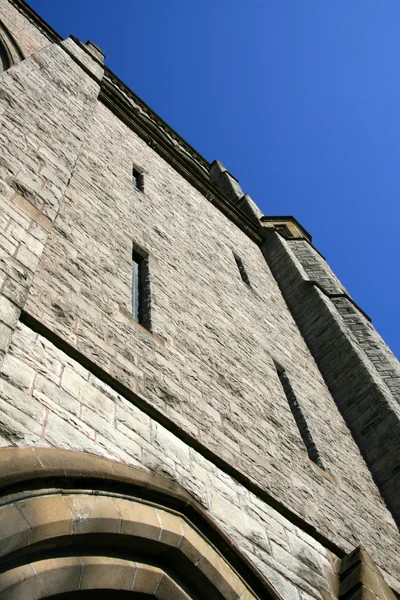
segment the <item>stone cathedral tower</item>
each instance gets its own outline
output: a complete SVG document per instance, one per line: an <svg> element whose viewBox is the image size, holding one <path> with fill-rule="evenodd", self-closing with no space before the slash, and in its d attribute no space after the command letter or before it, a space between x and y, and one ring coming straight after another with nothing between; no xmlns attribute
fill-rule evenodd
<svg viewBox="0 0 400 600"><path fill-rule="evenodd" d="M101 49L71 37L64 40L22 0L0 0L0 227L0 600L65 599L182 599L393 600L400 591L400 437L400 365L316 249L307 231L292 217L265 217L220 162L208 163L105 66Z"/></svg>

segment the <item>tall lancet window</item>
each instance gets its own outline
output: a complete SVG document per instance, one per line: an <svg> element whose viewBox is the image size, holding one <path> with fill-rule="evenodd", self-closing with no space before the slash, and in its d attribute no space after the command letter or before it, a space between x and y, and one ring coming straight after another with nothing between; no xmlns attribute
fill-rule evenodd
<svg viewBox="0 0 400 600"><path fill-rule="evenodd" d="M10 33L7 27L0 21L0 72L5 71L22 60L24 57L18 45Z"/></svg>
<svg viewBox="0 0 400 600"><path fill-rule="evenodd" d="M321 468L324 468L320 455L314 441L301 407L295 394L289 378L286 372L282 367L275 363L276 371L290 408L300 434L310 459Z"/></svg>
<svg viewBox="0 0 400 600"><path fill-rule="evenodd" d="M135 320L139 322L140 308L140 267L141 261L138 261L134 256L132 259L132 315Z"/></svg>
<svg viewBox="0 0 400 600"><path fill-rule="evenodd" d="M233 253L236 264L241 277L244 283L249 287L251 287L251 283L244 265L243 262L239 256L234 253Z"/></svg>
<svg viewBox="0 0 400 600"><path fill-rule="evenodd" d="M11 62L9 53L0 36L0 72L5 71L11 66Z"/></svg>
<svg viewBox="0 0 400 600"><path fill-rule="evenodd" d="M150 286L148 260L148 253L133 243L132 255L132 274L131 297L131 307L132 317L139 323L150 330Z"/></svg>
<svg viewBox="0 0 400 600"><path fill-rule="evenodd" d="M144 191L144 177L143 173L138 170L134 167L133 166L132 173L132 182L133 188L138 190L142 192Z"/></svg>

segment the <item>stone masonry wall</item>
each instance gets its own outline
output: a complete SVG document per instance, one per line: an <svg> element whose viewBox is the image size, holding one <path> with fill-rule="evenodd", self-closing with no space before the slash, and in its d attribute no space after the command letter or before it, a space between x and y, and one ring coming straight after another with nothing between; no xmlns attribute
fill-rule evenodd
<svg viewBox="0 0 400 600"><path fill-rule="evenodd" d="M398 573L392 557L399 542L398 534L354 442L290 314L259 248L229 221L106 108L99 103L83 150L24 309L141 398L145 403L167 417L193 439L243 473L341 547L350 550L362 540L384 568ZM149 253L152 334L140 327L130 316L132 240ZM276 373L273 359L286 369L326 469L322 471L309 460ZM132 189L131 174L132 164L144 170L144 193ZM232 251L241 257L253 287L247 287L241 280Z"/></svg>
<svg viewBox="0 0 400 600"><path fill-rule="evenodd" d="M71 175L85 135L85 131L100 88L58 45L45 45L39 34L29 22L25 20L17 10L7 3L0 3L0 17L8 16L10 33L22 44L28 38L37 41L30 49L45 48L0 75L0 228L0 364L6 351L21 309L24 305L28 290L65 190Z"/></svg>
<svg viewBox="0 0 400 600"><path fill-rule="evenodd" d="M285 242L275 234L269 236L266 254L290 307L335 399L367 460L374 477L395 518L400 521L400 364L364 314L354 305L349 297L341 293L340 284L328 266L313 248L304 240ZM321 290L306 288L304 282L308 279L317 283ZM283 280L284 263L292 265L292 272ZM299 265L305 270L305 279L300 274Z"/></svg>
<svg viewBox="0 0 400 600"><path fill-rule="evenodd" d="M106 385L44 338L20 323L17 329L0 384L0 413L10 420L20 423L20 437L13 440L18 446L33 445L63 447L93 453L166 475L179 483L209 510L210 514L287 600L320 598L322 594L336 596L336 558L321 545L231 478L218 470L215 466ZM0 445L9 445L9 439L2 439Z"/></svg>
<svg viewBox="0 0 400 600"><path fill-rule="evenodd" d="M399 471L400 459L400 410L389 390L368 358L359 347L357 341L331 300L321 289L311 284L291 245L273 230L266 233L265 254L289 306L312 353L315 358L339 408L350 428L393 515L399 523L400 513L399 491L400 487Z"/></svg>
<svg viewBox="0 0 400 600"><path fill-rule="evenodd" d="M39 31L37 27L26 18L13 6L6 0L0 0L0 19L11 33L17 42L25 58L40 51L51 43L44 34Z"/></svg>
<svg viewBox="0 0 400 600"><path fill-rule="evenodd" d="M297 585L303 598L331 591L332 561L324 547L215 465L217 456L250 480L255 487L300 517L320 534L347 552L362 541L386 573L388 583L400 590L399 534L350 433L292 317L259 248L98 100L100 68L73 40L41 47L40 35L32 33L32 51L40 51L0 76L1 143L1 255L0 340L4 361L0 377L0 445L47 445L93 452L170 475L197 497L284 595L298 599ZM144 329L130 317L132 241L149 253L152 333ZM274 360L285 368L326 469L321 469L309 460L277 375ZM140 399L141 409L110 389L81 364L89 360ZM144 171L144 193L132 188L132 164ZM232 251L242 258L252 286L243 284ZM18 320L21 308L23 321L43 324L41 338ZM60 337L68 351L57 350L47 338ZM159 424L162 416L175 426L173 432ZM3 14L12 14L12 6L0 1ZM82 357L79 365L67 353ZM22 17L15 11L16 28ZM76 61L86 63L84 71Z"/></svg>
<svg viewBox="0 0 400 600"><path fill-rule="evenodd" d="M347 292L344 287L336 276L332 271L327 263L322 256L318 254L314 248L305 240L301 239L297 239L295 240L290 240L289 244L293 252L296 256L306 273L308 278L312 281L316 281L326 292L331 294Z"/></svg>
<svg viewBox="0 0 400 600"><path fill-rule="evenodd" d="M395 401L400 405L400 364L387 345L372 325L362 313L358 310L345 298L333 298L332 301L352 335L353 338L364 352L375 368L382 380L387 386Z"/></svg>
<svg viewBox="0 0 400 600"><path fill-rule="evenodd" d="M374 366L377 372L389 389L397 403L400 403L400 363L363 313L356 308L349 298L343 297L333 297L332 302L345 323L352 337ZM289 240L288 244L305 271L309 279L316 282L329 294L340 294L346 291L325 260L304 240Z"/></svg>

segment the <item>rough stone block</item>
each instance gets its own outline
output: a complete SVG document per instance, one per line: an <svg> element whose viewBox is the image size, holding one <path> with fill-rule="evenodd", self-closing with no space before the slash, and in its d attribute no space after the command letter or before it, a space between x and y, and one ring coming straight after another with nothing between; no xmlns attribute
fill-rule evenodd
<svg viewBox="0 0 400 600"><path fill-rule="evenodd" d="M155 508L144 504L128 502L122 499L116 499L115 502L122 520L121 527L121 533L141 537L148 539L159 540L161 536L162 528L160 519Z"/></svg>
<svg viewBox="0 0 400 600"><path fill-rule="evenodd" d="M18 597L18 600L31 600L34 598L36 573L30 564L24 565L0 574L0 591L2 600L14 600Z"/></svg>
<svg viewBox="0 0 400 600"><path fill-rule="evenodd" d="M80 557L64 557L62 558L49 559L36 562L33 565L36 572L35 591L35 598L43 598L60 593L70 592L79 590L80 586L82 570L82 563Z"/></svg>
<svg viewBox="0 0 400 600"><path fill-rule="evenodd" d="M30 543L30 533L29 528L20 511L16 505L11 507L0 507L0 534L1 538L0 549L0 555L2 556L19 548L26 546Z"/></svg>
<svg viewBox="0 0 400 600"><path fill-rule="evenodd" d="M121 526L121 516L119 512L115 501L112 497L88 496L82 494L78 496L65 496L65 502L72 516L73 523L72 526L72 533L76 534L105 532L110 533L119 533Z"/></svg>
<svg viewBox="0 0 400 600"><path fill-rule="evenodd" d="M7 325L12 328L14 328L19 318L20 310L16 305L3 295L0 295L0 320Z"/></svg>

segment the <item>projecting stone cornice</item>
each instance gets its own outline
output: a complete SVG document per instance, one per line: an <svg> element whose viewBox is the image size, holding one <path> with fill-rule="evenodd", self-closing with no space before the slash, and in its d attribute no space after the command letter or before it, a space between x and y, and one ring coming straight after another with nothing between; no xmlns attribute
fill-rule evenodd
<svg viewBox="0 0 400 600"><path fill-rule="evenodd" d="M260 244L262 240L257 232L258 223L251 220L214 186L209 177L210 163L205 159L162 119L109 69L105 66L105 76L101 82L73 55L69 53L72 59L80 65L86 73L93 77L101 85L100 100L120 119L137 134L192 185L252 239L255 243ZM52 42L60 44L62 40L61 36L42 19L24 0L10 0L10 2ZM79 45L95 61L104 68L102 62L95 57L88 47L76 38L71 36L75 43Z"/></svg>

